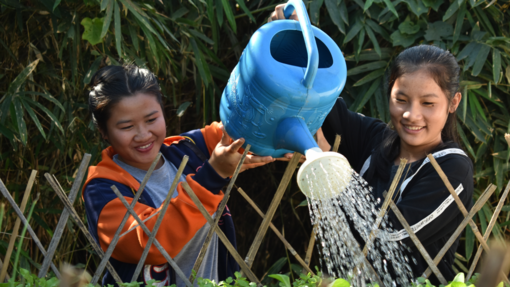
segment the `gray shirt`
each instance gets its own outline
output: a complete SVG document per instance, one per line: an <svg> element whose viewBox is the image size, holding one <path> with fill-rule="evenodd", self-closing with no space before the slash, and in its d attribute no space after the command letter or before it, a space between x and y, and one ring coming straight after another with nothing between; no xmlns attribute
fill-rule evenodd
<svg viewBox="0 0 510 287"><path fill-rule="evenodd" d="M161 206L167 195L173 181L177 173L177 168L163 157L164 163L160 168L154 170L150 178L145 187L145 192L148 192L156 207ZM207 222L183 248L174 259L188 279L191 274L192 269L202 247L206 236L211 226ZM218 252L218 237L215 232L210 243L201 266L197 273L197 277L207 278L213 280L218 283L218 272L217 268ZM135 178L138 182L142 181L146 174L146 171L137 168L129 165L121 161L118 156L114 154L113 161ZM177 287L185 287L184 282L177 276L176 281ZM186 181L186 177L182 174L178 182ZM177 197L177 190L174 190L172 198ZM150 273L143 272L145 277L150 276ZM153 278L143 278L147 281ZM150 268L150 266L146 266L144 269ZM198 286L196 280L194 286Z"/></svg>

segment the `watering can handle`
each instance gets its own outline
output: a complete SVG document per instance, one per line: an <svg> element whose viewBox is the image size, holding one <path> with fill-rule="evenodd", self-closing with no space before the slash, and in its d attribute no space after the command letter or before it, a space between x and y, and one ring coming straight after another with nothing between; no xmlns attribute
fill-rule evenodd
<svg viewBox="0 0 510 287"><path fill-rule="evenodd" d="M307 52L308 57L307 68L305 74L303 83L306 88L311 88L315 79L318 67L319 58L317 45L315 39L310 21L307 13L306 8L302 0L289 0L283 10L285 18L289 18L295 9L297 14L303 35Z"/></svg>

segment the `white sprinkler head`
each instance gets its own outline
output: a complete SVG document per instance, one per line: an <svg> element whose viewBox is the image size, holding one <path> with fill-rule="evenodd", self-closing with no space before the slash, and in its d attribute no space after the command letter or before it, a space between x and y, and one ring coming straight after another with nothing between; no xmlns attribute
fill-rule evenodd
<svg viewBox="0 0 510 287"><path fill-rule="evenodd" d="M300 168L297 175L298 185L303 193L308 197L314 199L329 199L335 197L344 190L346 189L350 182L352 175L352 169L347 159L341 154L334 152L323 152L318 148L313 148L305 151L306 160ZM320 186L325 187L326 188L317 188ZM327 187L331 185L332 189Z"/></svg>

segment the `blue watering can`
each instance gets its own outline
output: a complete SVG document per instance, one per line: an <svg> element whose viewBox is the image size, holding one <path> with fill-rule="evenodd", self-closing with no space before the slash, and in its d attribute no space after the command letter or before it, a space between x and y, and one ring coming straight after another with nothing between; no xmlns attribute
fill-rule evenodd
<svg viewBox="0 0 510 287"><path fill-rule="evenodd" d="M273 21L264 25L253 34L238 63L232 72L227 85L224 89L220 105L220 116L227 133L234 139L244 137L252 152L261 156L281 157L286 153L296 151L304 154L307 150L318 147L312 136L321 126L343 88L345 84L347 74L345 60L339 48L331 38L318 28L311 26L304 3L300 0L290 0L284 8L284 16L288 19L295 9L300 21L290 20Z"/></svg>

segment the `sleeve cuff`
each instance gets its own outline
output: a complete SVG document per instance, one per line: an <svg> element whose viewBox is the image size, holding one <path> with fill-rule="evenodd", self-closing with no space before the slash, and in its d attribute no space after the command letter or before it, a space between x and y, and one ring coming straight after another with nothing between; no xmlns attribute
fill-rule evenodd
<svg viewBox="0 0 510 287"><path fill-rule="evenodd" d="M223 186L224 186L229 182L230 178L224 178L217 174L217 173L207 161L205 161L203 166L197 171L195 175L192 176L193 180L194 180L203 187L210 191L214 194L218 194Z"/></svg>

